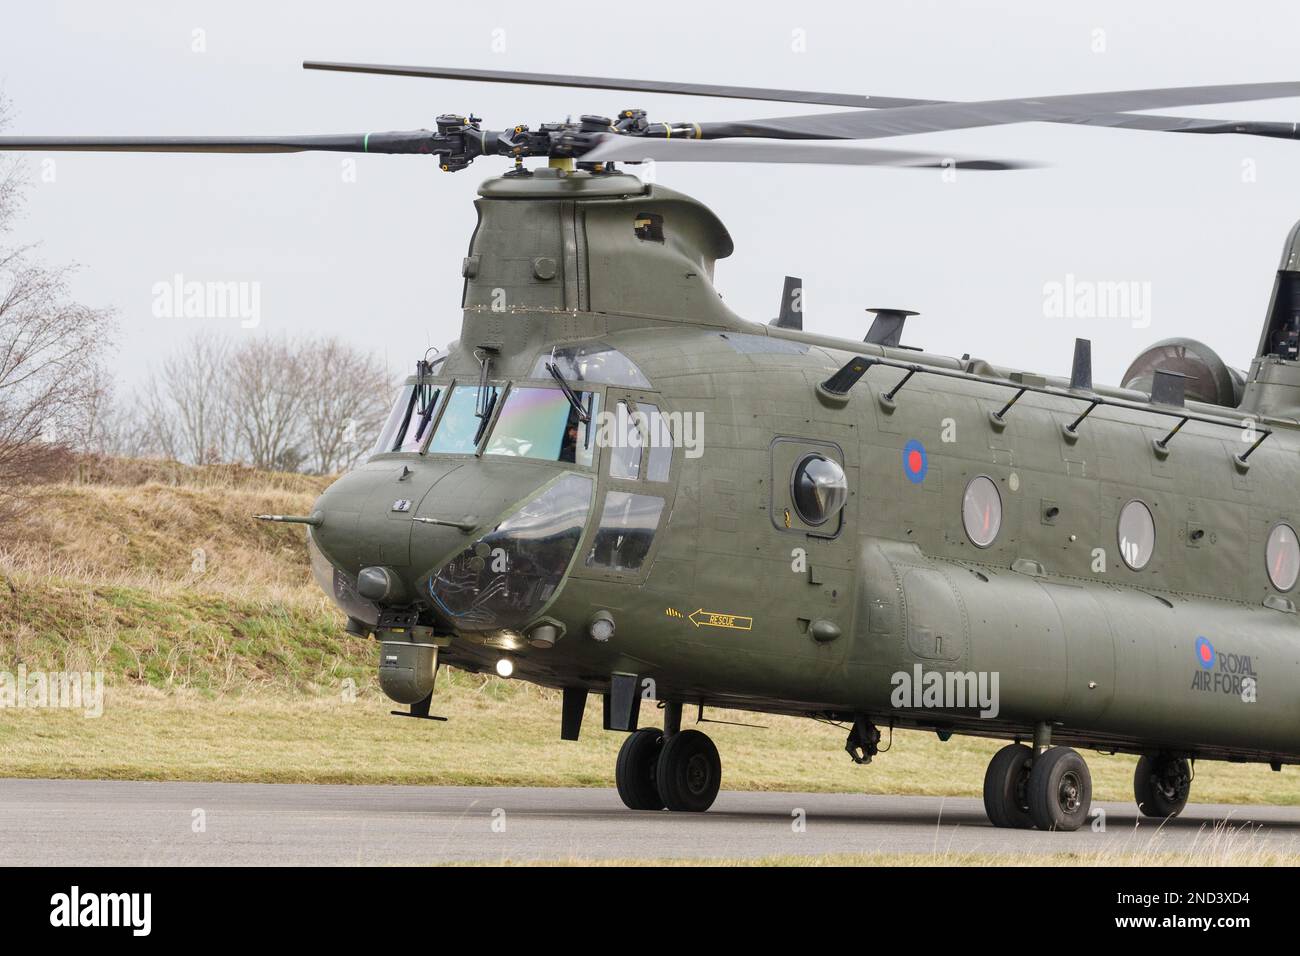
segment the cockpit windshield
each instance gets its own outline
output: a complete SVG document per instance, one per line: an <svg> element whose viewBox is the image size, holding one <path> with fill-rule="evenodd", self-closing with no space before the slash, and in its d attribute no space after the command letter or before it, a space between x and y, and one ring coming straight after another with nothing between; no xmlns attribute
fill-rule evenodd
<svg viewBox="0 0 1300 956"><path fill-rule="evenodd" d="M569 463L588 468L594 462L601 394L590 390L576 391L560 378L560 385L503 385L480 383L454 385L408 384L402 389L372 454L426 451L432 454L475 455L481 446L485 455L526 458Z"/></svg>
<svg viewBox="0 0 1300 956"><path fill-rule="evenodd" d="M561 389L541 387L515 387L509 392L484 454L509 456L568 462L586 466L591 464L595 448L594 438L599 396L592 392L575 392L582 416Z"/></svg>
<svg viewBox="0 0 1300 956"><path fill-rule="evenodd" d="M475 454L498 397L498 387L486 384L480 397L478 385L460 385L452 389L446 408L429 448L430 453L451 454Z"/></svg>

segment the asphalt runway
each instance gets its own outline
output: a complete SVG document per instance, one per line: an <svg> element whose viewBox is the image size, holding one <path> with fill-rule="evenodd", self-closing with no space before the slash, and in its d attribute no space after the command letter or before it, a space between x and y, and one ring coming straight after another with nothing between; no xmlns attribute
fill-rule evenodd
<svg viewBox="0 0 1300 956"><path fill-rule="evenodd" d="M966 798L894 797L833 794L723 792L707 814L633 812L625 809L612 789L484 788L4 780L0 782L0 842L7 865L246 865L250 864L375 865L582 859L750 858L783 854L901 852L934 855L986 852L1031 856L1054 852L1137 852L1171 850L1270 849L1300 854L1300 808L1190 805L1180 817L1161 826L1140 817L1131 804L1093 804L1106 812L1104 832L1049 833L995 829L987 823L980 800Z"/></svg>

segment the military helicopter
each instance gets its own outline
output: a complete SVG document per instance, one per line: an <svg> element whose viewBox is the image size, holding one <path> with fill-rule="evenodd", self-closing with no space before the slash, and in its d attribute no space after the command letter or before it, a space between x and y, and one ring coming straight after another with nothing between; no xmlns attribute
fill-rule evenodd
<svg viewBox="0 0 1300 956"><path fill-rule="evenodd" d="M313 575L346 615L349 634L378 640L378 683L409 717L429 719L439 665L510 676L562 690L561 738L578 740L589 694L602 695L604 729L626 733L614 771L619 796L633 810L706 811L722 782L720 754L706 733L682 727L684 711L709 707L803 716L844 725L851 759L870 763L886 729L907 728L1008 740L986 770L983 799L993 826L1072 831L1089 819L1092 779L1079 749L1140 754L1133 790L1142 814L1167 818L1184 808L1197 758L1284 765L1300 761L1300 626L1294 595L1300 568L1296 487L1300 441L1300 224L1288 235L1256 356L1247 374L1230 369L1203 344L1175 339L1144 351L1117 388L1093 383L1089 342L1077 340L1069 378L1001 368L981 358L934 355L901 344L908 310L881 309L862 343L804 330L799 280L787 278L776 320L746 321L724 305L713 285L714 264L734 251L727 228L699 201L615 168L620 161L787 162L1012 171L1025 162L830 143L1029 121L1190 133L1298 137L1296 124L1208 120L1130 112L1300 95L1300 82L1147 90L965 103L500 71L307 62L308 69L841 106L844 111L739 122L651 122L642 110L489 131L474 115L443 114L433 130L318 136L0 138L0 149L250 152L320 151L428 154L447 172L499 155L515 167L478 187L478 223L463 263L463 330L446 354L418 358L367 461L331 484L308 514L258 517L307 525ZM662 718L641 726L648 706Z"/></svg>

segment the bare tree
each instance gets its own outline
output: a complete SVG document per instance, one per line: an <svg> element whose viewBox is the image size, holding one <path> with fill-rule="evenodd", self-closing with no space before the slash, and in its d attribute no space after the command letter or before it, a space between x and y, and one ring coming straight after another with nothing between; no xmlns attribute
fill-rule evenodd
<svg viewBox="0 0 1300 956"><path fill-rule="evenodd" d="M309 469L320 474L330 474L350 468L368 448L369 443L383 422L391 392L387 372L378 357L348 345L334 337L310 342L301 349L300 362L305 381L302 417L305 433Z"/></svg>
<svg viewBox="0 0 1300 956"><path fill-rule="evenodd" d="M141 408L145 426L158 449L168 457L198 465L220 462L233 457L234 430L231 419L231 349L227 340L218 337L198 335L164 361L160 370L151 379L141 398Z"/></svg>
<svg viewBox="0 0 1300 956"><path fill-rule="evenodd" d="M68 284L71 268L53 269L34 261L30 247L0 246L0 521L19 510L30 483L50 477L66 458L69 449L78 446L100 400L104 380L103 359L110 346L113 323L110 312L92 309L71 300ZM0 235L10 231L19 201L17 166L7 164L0 172ZM0 101L0 126L8 106Z"/></svg>
<svg viewBox="0 0 1300 956"><path fill-rule="evenodd" d="M258 468L288 471L299 470L304 460L304 430L301 415L309 385L295 346L286 339L255 338L238 345L231 353L228 365L227 390L230 418L242 451L249 463Z"/></svg>

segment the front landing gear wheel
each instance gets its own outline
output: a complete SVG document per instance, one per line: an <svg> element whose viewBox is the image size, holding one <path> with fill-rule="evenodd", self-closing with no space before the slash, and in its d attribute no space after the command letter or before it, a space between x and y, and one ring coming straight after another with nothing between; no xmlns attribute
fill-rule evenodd
<svg viewBox="0 0 1300 956"><path fill-rule="evenodd" d="M656 776L658 791L669 810L696 812L703 812L713 804L719 790L721 778L721 764L717 749L708 736L696 730L684 730L666 739L659 757Z"/></svg>
<svg viewBox="0 0 1300 956"><path fill-rule="evenodd" d="M1033 760L1027 788L1028 808L1037 829L1071 831L1078 829L1087 819L1091 801L1091 779L1086 763L1076 751L1067 747L1053 747L1046 750Z"/></svg>
<svg viewBox="0 0 1300 956"><path fill-rule="evenodd" d="M656 784L656 773L659 759L664 743L663 731L646 727L629 734L621 746L616 763L616 785L619 796L628 808L636 810L661 810L666 806Z"/></svg>
<svg viewBox="0 0 1300 956"><path fill-rule="evenodd" d="M1033 751L1028 747L1017 744L1009 744L995 754L987 769L983 788L984 803L989 820L996 827L1030 829L1034 824L1027 804L1027 788Z"/></svg>
<svg viewBox="0 0 1300 956"><path fill-rule="evenodd" d="M1189 796L1192 777L1188 760L1163 754L1155 757L1143 755L1137 764L1134 780L1134 794L1139 809L1143 815L1156 818L1166 818L1177 816L1185 806Z"/></svg>

